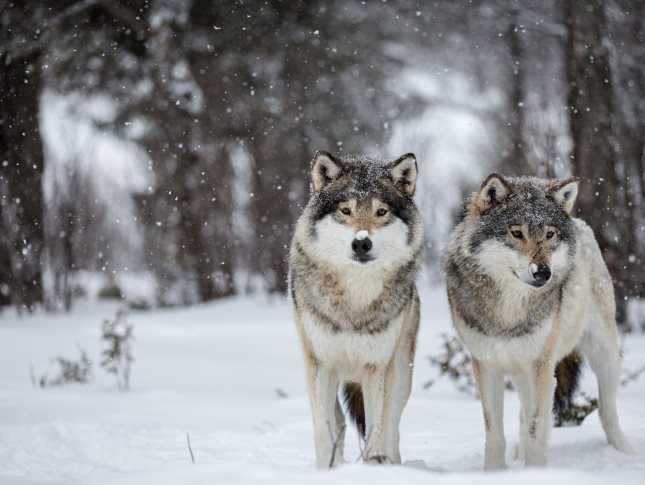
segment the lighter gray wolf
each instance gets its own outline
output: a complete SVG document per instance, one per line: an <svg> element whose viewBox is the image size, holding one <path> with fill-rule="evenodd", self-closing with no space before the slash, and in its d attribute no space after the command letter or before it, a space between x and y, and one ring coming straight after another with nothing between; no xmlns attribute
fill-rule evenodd
<svg viewBox="0 0 645 485"><path fill-rule="evenodd" d="M583 220L570 216L578 191L578 182L574 177L560 182L527 177L513 178L492 174L484 180L479 191L472 195L463 221L455 228L444 258L448 297L454 325L473 358L473 368L482 403L485 426L485 469L505 468L505 439L503 427L503 404L504 376L509 374L521 400L520 437L517 454L528 465L545 465L547 443L556 382L556 365L576 353L584 354L596 376L599 389L599 416L609 443L619 450L630 453L631 448L620 427L616 406L616 397L621 365L612 281L591 228Z"/></svg>
<svg viewBox="0 0 645 485"><path fill-rule="evenodd" d="M342 462L345 419L339 397L339 388L343 387L348 410L366 441L363 460L372 463L400 463L399 440L399 422L411 390L412 368L419 322L419 299L415 282L423 240L423 227L413 200L418 172L414 154L407 154L394 161L385 162L362 157L337 157L323 151L316 153L311 166L311 196L297 223L289 255L289 283L296 324L304 355L308 391L313 418L316 461L318 467L327 468Z"/></svg>

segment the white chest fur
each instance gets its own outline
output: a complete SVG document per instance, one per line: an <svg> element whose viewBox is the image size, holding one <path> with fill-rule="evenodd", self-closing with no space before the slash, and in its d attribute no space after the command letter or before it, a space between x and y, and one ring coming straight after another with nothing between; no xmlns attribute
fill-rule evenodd
<svg viewBox="0 0 645 485"><path fill-rule="evenodd" d="M381 366L387 364L391 359L400 336L404 319L403 314L393 319L384 331L372 334L363 334L351 331L335 332L328 326L318 323L310 314L306 313L303 316L303 323L304 331L310 341L315 357L338 371L340 375L349 379L363 371L366 366L371 365Z"/></svg>
<svg viewBox="0 0 645 485"><path fill-rule="evenodd" d="M358 267L357 262L338 271L338 281L345 291L347 295L347 302L357 310L363 309L379 297L383 290L383 282L385 278L384 270L376 265L372 266Z"/></svg>
<svg viewBox="0 0 645 485"><path fill-rule="evenodd" d="M455 323L458 331L466 346L474 357L480 360L488 362L512 372L518 364L534 360L542 353L553 324L551 319L544 322L532 332L518 337L487 336L465 324L462 320L458 319Z"/></svg>

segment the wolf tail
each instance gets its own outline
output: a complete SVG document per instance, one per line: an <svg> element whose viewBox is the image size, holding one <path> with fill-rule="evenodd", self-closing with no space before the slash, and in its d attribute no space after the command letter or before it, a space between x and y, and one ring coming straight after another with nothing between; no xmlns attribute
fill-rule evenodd
<svg viewBox="0 0 645 485"><path fill-rule="evenodd" d="M365 439L366 433L365 415L363 394L361 387L358 383L346 383L343 390L345 404L350 417L355 424L360 435Z"/></svg>
<svg viewBox="0 0 645 485"><path fill-rule="evenodd" d="M564 423L571 420L571 411L573 403L573 396L577 388L581 371L582 357L577 351L573 351L561 360L557 365L555 371L555 376L557 382L554 397L553 411L555 419L556 426L560 426Z"/></svg>

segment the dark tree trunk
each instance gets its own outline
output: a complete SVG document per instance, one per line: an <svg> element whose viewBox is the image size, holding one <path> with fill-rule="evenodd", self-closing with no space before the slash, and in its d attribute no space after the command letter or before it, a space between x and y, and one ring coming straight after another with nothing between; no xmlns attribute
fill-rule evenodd
<svg viewBox="0 0 645 485"><path fill-rule="evenodd" d="M199 129L191 125L194 138L203 140L203 148L196 153L196 162L200 168L200 182L198 189L200 200L195 201L195 218L201 218L199 234L194 234L201 239L201 250L209 264L200 261L200 271L208 270L208 275L203 274L199 276L201 297L204 301L231 296L235 293L234 277L235 267L235 246L233 220L235 205L233 197L234 176L229 153L226 147L226 142L235 143L235 138L230 132L235 130L220 116L227 111L222 100L227 98L227 86L221 82L221 77L226 77L227 73L221 71L218 58L203 50L191 50L186 57L197 84L209 100L209 104L200 115ZM213 25L220 25L225 21L218 16L218 8L207 4L200 7L199 3L195 2L191 11L191 27L211 29Z"/></svg>
<svg viewBox="0 0 645 485"><path fill-rule="evenodd" d="M233 253L229 241L231 237L231 226L230 222L231 212L230 202L219 199L202 186L201 189L183 194L186 198L182 204L182 211L180 227L181 239L186 242L182 245L182 250L186 252L184 259L188 261L196 278L200 301L208 301L234 295L233 274ZM211 170L204 170L205 181L210 179L213 184L228 184L230 180L216 180L215 176L207 177L206 172L215 172L214 166ZM216 191L221 193L225 191L226 187ZM222 213L212 214L215 210Z"/></svg>
<svg viewBox="0 0 645 485"><path fill-rule="evenodd" d="M287 256L287 250L292 232L293 215L290 211L287 186L287 178L285 174L280 172L280 166L272 153L268 151L263 153L261 148L254 147L254 154L255 165L252 178L252 188L254 196L250 206L250 211L252 222L256 232L256 247L253 255L254 269L258 274L264 274L267 285L267 290L271 292L286 292ZM300 161L295 159L294 164Z"/></svg>
<svg viewBox="0 0 645 485"><path fill-rule="evenodd" d="M568 102L570 113L570 127L573 144L572 157L572 169L574 174L584 175L578 197L577 214L589 223L594 231L615 285L618 323L625 325L626 291L623 269L626 258L623 228L624 212L622 207L621 184L616 169L618 159L612 140L612 119L613 115L611 77L608 52L603 43L603 33L607 30L602 0L586 1L586 8L582 8L576 0L566 0L566 18L568 34L567 50Z"/></svg>
<svg viewBox="0 0 645 485"><path fill-rule="evenodd" d="M12 59L6 54L0 57L0 148L0 206L1 214L0 255L0 277L6 285L11 302L21 309L31 310L43 299L41 260L44 239L42 219L43 203L41 180L43 169L43 152L38 120L40 85L40 50L35 50L30 55L17 59Z"/></svg>
<svg viewBox="0 0 645 485"><path fill-rule="evenodd" d="M511 17L507 32L508 45L512 67L510 102L508 129L510 142L510 150L507 158L504 162L505 172L515 175L533 174L534 170L529 166L524 141L525 117L525 101L524 54L521 36L521 27L519 19L519 13L517 9L512 9Z"/></svg>
<svg viewBox="0 0 645 485"><path fill-rule="evenodd" d="M189 204L183 204L184 210L180 226L185 244L182 245L182 249L187 252L186 258L191 260L194 273L196 280L200 301L208 301L216 298L216 291L213 277L212 262L209 256L208 249L204 243L201 232L202 227L198 220L194 217L193 211L188 206Z"/></svg>
<svg viewBox="0 0 645 485"><path fill-rule="evenodd" d="M624 181L624 201L625 219L623 224L625 236L624 246L627 257L623 262L625 295L641 298L645 296L645 275L642 268L645 263L645 235L642 230L645 220L644 204L645 198L645 161L643 157L645 150L645 104L643 100L645 96L645 72L642 48L645 41L645 2L618 1L616 6L631 14L617 20L610 28L616 34L612 41L618 49L632 41L641 48L641 53L614 56L612 66L616 66L617 74L613 91L617 106L615 129L619 145L622 164L621 177Z"/></svg>

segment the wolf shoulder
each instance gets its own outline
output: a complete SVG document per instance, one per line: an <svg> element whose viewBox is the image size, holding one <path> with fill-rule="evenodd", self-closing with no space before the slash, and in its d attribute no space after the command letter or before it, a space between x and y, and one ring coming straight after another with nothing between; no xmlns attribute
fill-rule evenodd
<svg viewBox="0 0 645 485"><path fill-rule="evenodd" d="M574 272L581 273L593 282L600 283L604 286L612 287L612 294L613 290L611 277L596 238L594 231L583 219L577 218L572 218L575 225L577 252L573 267Z"/></svg>
<svg viewBox="0 0 645 485"><path fill-rule="evenodd" d="M576 243L578 250L578 256L586 260L600 260L604 264L601 251L596 238L594 231L583 219L574 217L572 220L575 226L576 239Z"/></svg>

